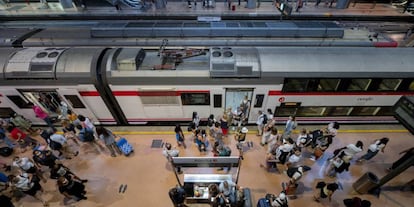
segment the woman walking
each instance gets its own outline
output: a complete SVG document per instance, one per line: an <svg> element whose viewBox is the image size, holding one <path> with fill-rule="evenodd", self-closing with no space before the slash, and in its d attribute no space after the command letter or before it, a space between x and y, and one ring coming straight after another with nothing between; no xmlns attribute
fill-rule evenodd
<svg viewBox="0 0 414 207"><path fill-rule="evenodd" d="M112 157L116 157L116 153L117 153L121 155L123 154L116 144L115 137L115 135L109 130L103 127L97 127L96 129L98 136L104 143L109 150L110 152Z"/></svg>

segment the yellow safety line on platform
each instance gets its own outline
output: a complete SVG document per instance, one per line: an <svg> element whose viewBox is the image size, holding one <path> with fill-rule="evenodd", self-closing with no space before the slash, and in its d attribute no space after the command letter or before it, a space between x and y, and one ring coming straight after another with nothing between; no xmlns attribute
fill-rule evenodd
<svg viewBox="0 0 414 207"><path fill-rule="evenodd" d="M389 129L379 130L381 129L375 130L355 130L352 129L348 130L338 130L338 133L407 133L408 131L409 130L401 129L394 129L396 130ZM113 133L117 134L130 135L173 135L176 133L169 131L116 131ZM252 130L247 133L249 134L256 134L256 132L258 131ZM299 131L298 130L294 130L295 133L299 133ZM189 132L185 132L186 135L190 134Z"/></svg>

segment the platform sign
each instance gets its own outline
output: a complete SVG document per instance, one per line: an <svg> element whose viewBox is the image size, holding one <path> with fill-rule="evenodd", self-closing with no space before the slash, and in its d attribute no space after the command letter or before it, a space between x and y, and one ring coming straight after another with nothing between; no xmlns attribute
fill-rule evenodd
<svg viewBox="0 0 414 207"><path fill-rule="evenodd" d="M219 16L198 16L197 19L197 21L202 22L217 22L221 21L221 17Z"/></svg>
<svg viewBox="0 0 414 207"><path fill-rule="evenodd" d="M414 96L402 96L393 107L392 111L393 110L395 118L402 124L413 134L414 134Z"/></svg>

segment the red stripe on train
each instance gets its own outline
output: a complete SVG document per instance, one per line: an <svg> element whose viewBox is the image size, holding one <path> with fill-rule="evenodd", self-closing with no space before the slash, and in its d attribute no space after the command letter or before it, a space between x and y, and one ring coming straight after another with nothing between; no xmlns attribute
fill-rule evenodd
<svg viewBox="0 0 414 207"><path fill-rule="evenodd" d="M373 43L374 47L398 47L398 42L392 41L394 42L375 42Z"/></svg>
<svg viewBox="0 0 414 207"><path fill-rule="evenodd" d="M82 96L100 96L100 94L96 91L79 91L79 94Z"/></svg>
<svg viewBox="0 0 414 207"><path fill-rule="evenodd" d="M112 92L114 96L179 96L183 93L208 93L211 91L205 90L181 90L179 91L114 91ZM99 93L96 91L83 91L79 92L81 96L99 96Z"/></svg>
<svg viewBox="0 0 414 207"><path fill-rule="evenodd" d="M359 95L414 95L414 92L291 92L273 91L269 91L268 94L270 96L284 96L288 95L295 96L316 96L314 95L323 96L340 96Z"/></svg>

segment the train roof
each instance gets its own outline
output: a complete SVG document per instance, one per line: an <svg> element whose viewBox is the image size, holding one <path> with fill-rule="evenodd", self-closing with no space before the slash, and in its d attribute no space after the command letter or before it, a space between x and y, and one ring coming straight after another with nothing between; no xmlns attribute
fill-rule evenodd
<svg viewBox="0 0 414 207"><path fill-rule="evenodd" d="M414 48L371 48L349 47L338 48L326 47L216 47L210 49L205 55L201 55L184 59L175 66L171 66L173 70L166 68L156 69L158 65L162 64L162 59L159 55L158 51L146 51L146 55L138 66L122 68L122 60L119 58L123 52L119 52L117 56L111 59L117 63L112 65L106 69L111 77L129 77L133 76L156 77L199 77L222 78L246 78L283 77L307 78L312 77L319 78L323 77L330 78L347 77L351 78L376 77L401 78L413 77L414 55ZM174 50L172 51L165 51L168 57L172 53L187 53L187 51ZM128 49L128 53L137 53L134 49ZM135 55L129 54L129 61Z"/></svg>

